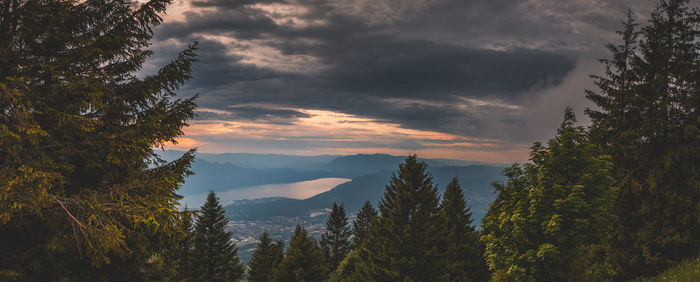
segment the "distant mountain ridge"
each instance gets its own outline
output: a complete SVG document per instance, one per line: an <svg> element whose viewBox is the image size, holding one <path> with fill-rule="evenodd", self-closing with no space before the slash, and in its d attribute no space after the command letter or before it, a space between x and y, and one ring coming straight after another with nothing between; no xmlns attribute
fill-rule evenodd
<svg viewBox="0 0 700 282"><path fill-rule="evenodd" d="M336 155L302 156L275 154L228 153L215 154L196 152L197 158L204 160L208 162L225 164L227 163L247 168L263 169L288 168L300 170L318 170L331 161L340 156ZM164 150L157 153L166 160L173 160L181 156L185 152L172 150Z"/></svg>
<svg viewBox="0 0 700 282"><path fill-rule="evenodd" d="M191 168L196 174L187 177L185 182L179 192L184 195L205 193L211 190L216 192L229 190L240 187L244 187L268 184L276 184L287 183L311 180L329 177L337 177L335 173L323 170L297 170L286 168L271 168L267 169L249 168L242 167L228 163L216 163L207 161L200 158L195 158Z"/></svg>
<svg viewBox="0 0 700 282"><path fill-rule="evenodd" d="M375 206L384 193L385 185L389 183L393 170L384 170L377 172L357 177L351 181L340 185L330 190L307 199L300 200L285 198L268 199L261 202L239 203L225 207L228 217L235 219L263 219L280 216L287 217L300 217L307 216L312 212L331 207L333 202L343 203L348 212L355 213L367 199ZM429 171L434 177L434 181L441 194L450 180L456 176L459 180L472 211L475 224L480 224L480 220L485 214L489 205L495 197L491 183L495 181L504 180L500 174L502 167L478 165L465 166L429 167Z"/></svg>
<svg viewBox="0 0 700 282"><path fill-rule="evenodd" d="M356 154L358 155L340 156L327 163L322 169L338 173L345 173L347 177L358 176L383 170L395 170L398 166L407 156L394 156L386 154ZM480 165L495 165L482 162L445 159L426 159L418 158L430 167L457 166Z"/></svg>
<svg viewBox="0 0 700 282"><path fill-rule="evenodd" d="M210 190L217 192L243 187L270 184L280 184L311 180L328 177L353 178L385 170L392 171L396 169L405 156L395 156L384 154L364 154L341 156L328 155L314 156L297 156L273 154L257 154L235 153L215 154L197 153L191 169L195 174L187 177L179 193L185 195L206 193ZM444 159L420 159L432 167L457 166L484 164L480 162ZM185 152L170 150L157 151L162 158L171 161L182 156Z"/></svg>
<svg viewBox="0 0 700 282"><path fill-rule="evenodd" d="M375 206L384 192L384 187L405 157L382 154L363 154L340 156L327 155L319 156L294 156L270 154L244 154L240 153L212 154L197 153L192 169L195 174L187 178L179 193L183 195L193 195L206 193L210 190L217 192L228 191L236 188L270 184L283 184L331 177L352 179L352 181L339 185L328 191L303 200L278 197L238 200L231 205L226 206L228 216L234 219L263 219L277 217L306 217L313 211L318 211L330 207L334 201L344 203L346 210L351 213L356 212L365 200L370 200ZM440 191L444 190L448 182L454 177L458 177L473 213L473 218L477 224L485 213L494 197L492 182L502 180L501 172L505 165L449 159L420 159L426 163ZM174 160L185 152L173 151L158 151L165 160Z"/></svg>

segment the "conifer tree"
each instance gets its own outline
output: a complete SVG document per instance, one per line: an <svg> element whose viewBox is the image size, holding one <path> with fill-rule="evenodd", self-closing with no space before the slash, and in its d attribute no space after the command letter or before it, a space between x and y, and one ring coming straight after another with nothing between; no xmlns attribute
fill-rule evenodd
<svg viewBox="0 0 700 282"><path fill-rule="evenodd" d="M283 257L283 253L284 243L279 241L274 241L269 237L269 233L265 230L261 236L260 241L257 245L252 256L248 264L248 273L247 280L254 282L263 282L272 281L273 277L273 274L276 270Z"/></svg>
<svg viewBox="0 0 700 282"><path fill-rule="evenodd" d="M373 281L374 279L370 276L370 272L367 264L366 263L366 256L362 257L367 253L356 249L351 252L340 264L336 270L329 276L329 281L346 281L350 282L355 281Z"/></svg>
<svg viewBox="0 0 700 282"><path fill-rule="evenodd" d="M366 248L366 242L371 238L371 229L376 222L378 217L377 212L368 200L366 201L358 212L351 231L352 235L352 242L351 240L352 251L342 260L337 268L331 275L329 281L369 281L373 279L369 274L369 269L366 263L368 251Z"/></svg>
<svg viewBox="0 0 700 282"><path fill-rule="evenodd" d="M326 222L326 231L322 236L320 245L328 263L329 271L334 271L340 263L351 250L351 243L350 239L351 233L348 225L348 221L343 204L338 205L334 203L330 214Z"/></svg>
<svg viewBox="0 0 700 282"><path fill-rule="evenodd" d="M433 184L431 175L426 171L427 167L425 163L418 161L416 156L412 155L399 165L398 175L393 175L379 204L380 215L365 248L361 248L361 257L366 257L366 266L373 280L388 281L403 281L407 280L422 281L430 281L441 275L441 268L438 250L441 238L437 236L439 220L438 209L439 202L437 188Z"/></svg>
<svg viewBox="0 0 700 282"><path fill-rule="evenodd" d="M613 210L616 216L615 231L611 246L619 257L619 279L631 279L639 275L652 275L685 258L695 256L700 252L700 181L697 176L700 172L697 162L700 157L700 112L698 108L700 104L700 41L698 29L700 22L699 9L689 7L686 0L665 0L659 2L647 25L639 31L630 15L621 34L622 44L618 46L608 46L613 59L603 61L607 71L604 76L594 77L598 91L588 91L587 95L599 108L587 111L592 121L591 136L601 152L613 156L614 175L620 190Z"/></svg>
<svg viewBox="0 0 700 282"><path fill-rule="evenodd" d="M325 265L323 255L314 238L310 236L306 230L299 225L297 225L288 247L278 269L274 275L274 281L322 281L326 279L328 271Z"/></svg>
<svg viewBox="0 0 700 282"><path fill-rule="evenodd" d="M527 198L536 168L531 164L514 164L503 170L502 174L508 179L505 185L500 183L493 184L497 194L495 200L489 205L489 209L482 221L484 232L481 239L485 244L485 259L492 273L492 281L536 281L530 268L521 257L527 250L532 248L532 244L527 240L534 237L536 233L534 226L527 224L529 208Z"/></svg>
<svg viewBox="0 0 700 282"><path fill-rule="evenodd" d="M353 249L357 249L370 237L371 233L371 228L372 224L376 221L378 217L376 209L373 207L369 201L365 201L365 202L361 208L358 212L352 228L352 243Z"/></svg>
<svg viewBox="0 0 700 282"><path fill-rule="evenodd" d="M242 279L244 272L244 268L238 257L236 244L232 242L231 233L224 230L228 222L225 216L225 212L214 192L210 192L205 203L202 207L198 215L194 230L194 260L193 271L196 276L196 280L205 281L237 281Z"/></svg>
<svg viewBox="0 0 700 282"><path fill-rule="evenodd" d="M163 251L162 239L177 230L177 190L188 172L193 156L192 151L170 164L161 159L152 151L182 135L181 129L193 115L193 98L181 100L173 98L180 85L190 78L190 69L196 46L191 46L157 72L141 79L134 75L151 53L148 49L153 27L161 22L161 14L171 0L153 0L139 5L124 1L13 0L0 2L0 199L0 280L14 279L44 281L57 279L80 280L142 280L149 260Z"/></svg>
<svg viewBox="0 0 700 282"><path fill-rule="evenodd" d="M593 246L603 243L610 229L610 210L615 192L612 187L611 164L608 157L598 157L583 127L574 126L575 118L571 108L566 108L564 120L555 137L548 142L546 146L536 142L531 148L530 157L531 163L522 166L515 164L503 172L509 179L505 185L494 183L498 194L483 221L485 234L482 238L486 245L486 260L494 274L494 280L539 281L591 280L578 261Z"/></svg>
<svg viewBox="0 0 700 282"><path fill-rule="evenodd" d="M445 245L442 253L443 267L444 271L439 280L446 281L486 281L489 277L488 268L485 263L483 256L483 248L482 244L479 240L480 235L472 224L470 208L467 207L465 199L457 178L454 178L446 188L440 208L441 224L441 232L435 235L442 236Z"/></svg>
<svg viewBox="0 0 700 282"><path fill-rule="evenodd" d="M174 251L171 254L171 261L174 261L177 268L177 273L176 280L184 281L188 281L194 278L192 275L193 270L194 244L194 235L192 221L192 213L186 206L182 214L182 219L181 232L177 236L177 244Z"/></svg>
<svg viewBox="0 0 700 282"><path fill-rule="evenodd" d="M345 257L335 271L330 276L330 281L369 281L374 279L368 275L370 272L367 264L366 264L368 252L366 242L370 240L372 233L372 228L376 223L378 216L376 211L369 201L366 201L358 212L356 219L353 223L352 231L352 239L351 243L352 249L351 253Z"/></svg>

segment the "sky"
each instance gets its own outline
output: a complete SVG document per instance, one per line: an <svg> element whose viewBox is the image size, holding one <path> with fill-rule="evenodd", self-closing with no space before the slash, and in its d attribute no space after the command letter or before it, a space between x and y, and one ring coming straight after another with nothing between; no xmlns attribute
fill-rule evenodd
<svg viewBox="0 0 700 282"><path fill-rule="evenodd" d="M586 100L584 90L595 88L589 76L604 71L598 59L610 57L604 44L620 42L615 32L622 28L621 22L630 6L636 19L644 24L657 1L638 0L268 0L175 0L164 17L164 22L156 28L151 48L155 54L143 65L142 74L151 73L169 62L190 43L199 41L198 60L193 66L193 77L178 93L183 98L199 93L197 113L177 145L168 145L170 149L198 148L200 152L213 153L236 152L304 155L374 153L398 155L416 154L426 158L448 158L502 163L526 161L531 143L551 138L562 120L565 107L573 106L581 125L589 124L583 110L594 105Z"/></svg>

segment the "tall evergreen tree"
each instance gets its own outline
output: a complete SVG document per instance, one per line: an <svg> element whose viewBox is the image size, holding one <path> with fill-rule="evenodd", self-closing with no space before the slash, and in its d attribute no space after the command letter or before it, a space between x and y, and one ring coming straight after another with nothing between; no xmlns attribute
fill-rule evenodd
<svg viewBox="0 0 700 282"><path fill-rule="evenodd" d="M368 266L366 263L366 253L356 249L349 254L340 264L336 270L329 276L329 281L374 281L374 279L370 276L370 272Z"/></svg>
<svg viewBox="0 0 700 282"><path fill-rule="evenodd" d="M228 222L225 216L225 212L214 192L209 192L206 203L202 206L197 218L194 230L194 261L193 270L196 276L196 280L205 281L237 281L242 279L244 272L244 267L241 263L238 257L236 244L232 242L231 233L224 230Z"/></svg>
<svg viewBox="0 0 700 282"><path fill-rule="evenodd" d="M483 258L484 249L479 239L480 235L472 224L470 208L466 207L466 202L461 188L456 177L446 187L440 209L440 214L442 222L441 231L438 236L443 236L444 246L442 254L444 273L441 275L440 280L447 281L487 281L489 278L488 268Z"/></svg>
<svg viewBox="0 0 700 282"><path fill-rule="evenodd" d="M367 259L369 251L367 247L367 242L371 239L373 226L376 224L378 217L377 212L368 200L366 201L358 212L351 231L352 235L352 239L351 244L352 248L352 252L343 259L335 271L331 275L329 281L369 281L375 279L370 276L370 269L367 263Z"/></svg>
<svg viewBox="0 0 700 282"><path fill-rule="evenodd" d="M369 201L365 201L361 208L358 212L356 218L353 223L352 232L352 243L353 249L357 249L370 237L371 233L371 227L373 223L377 221L378 215L376 210Z"/></svg>
<svg viewBox="0 0 700 282"><path fill-rule="evenodd" d="M279 241L274 241L270 238L269 233L265 230L261 236L260 241L257 245L255 250L248 263L248 273L247 280L254 282L263 282L272 281L273 275L277 268L283 257L283 253L284 243Z"/></svg>
<svg viewBox="0 0 700 282"><path fill-rule="evenodd" d="M340 263L347 255L351 249L351 243L350 239L351 233L348 225L348 221L343 204L338 205L334 203L330 214L326 222L326 231L322 236L320 245L328 263L329 271L334 271Z"/></svg>
<svg viewBox="0 0 700 282"><path fill-rule="evenodd" d="M153 0L139 5L125 1L12 0L0 2L0 199L0 280L15 279L44 281L62 278L81 280L142 280L144 265L165 246L159 242L177 229L177 189L184 180L193 157L192 151L171 163L166 163L153 152L153 148L160 147L182 135L181 129L193 115L194 99L173 99L178 87L190 77L190 68L196 47L191 46L157 72L141 79L134 75L151 53L148 49L153 27L159 24L169 0Z"/></svg>
<svg viewBox="0 0 700 282"><path fill-rule="evenodd" d="M652 15L648 25L639 32L631 18L626 22L620 46L608 46L613 59L603 61L607 71L604 76L594 78L599 91L588 91L587 97L597 105L599 109L587 111L592 120L591 136L602 152L613 156L615 177L620 190L613 210L617 220L611 247L622 256L619 260L622 271L617 279L631 279L640 274L649 275L658 273L672 263L697 255L700 250L700 169L698 162L700 155L700 94L700 41L698 27L700 23L699 8L689 8L686 0L660 1Z"/></svg>
<svg viewBox="0 0 700 282"><path fill-rule="evenodd" d="M437 188L433 184L431 175L426 171L428 165L419 161L414 154L406 158L404 162L399 165L398 175L393 175L390 184L386 186L385 193L379 204L380 215L365 248L360 249L366 253L367 267L373 279L383 281L403 281L407 280L422 281L431 281L440 275L441 271L438 249L441 238L435 234L438 230L439 218L438 212L439 204Z"/></svg>
<svg viewBox="0 0 700 282"><path fill-rule="evenodd" d="M195 279L192 273L193 241L193 231L192 220L194 213L185 207L184 211L179 212L179 229L175 232L166 235L157 242L163 250L155 253L149 258L146 264L142 266L142 271L145 275L144 281L191 281Z"/></svg>
<svg viewBox="0 0 700 282"><path fill-rule="evenodd" d="M310 236L306 230L299 225L297 225L288 247L278 269L274 275L274 281L322 281L326 279L328 274L323 255L314 238Z"/></svg>
<svg viewBox="0 0 700 282"><path fill-rule="evenodd" d="M614 193L610 171L612 167L607 157L597 157L584 128L574 125L575 120L572 108L567 108L564 120L555 137L548 142L546 146L536 143L531 147L530 158L532 162L522 167L516 164L504 171L509 180L506 185L494 184L498 194L482 224L486 234L481 238L486 244L486 260L493 272L495 280L540 281L586 280L587 274L578 260L588 252L591 247L603 243L610 229L609 211L612 205Z"/></svg>
<svg viewBox="0 0 700 282"><path fill-rule="evenodd" d="M529 210L527 198L536 169L532 164L519 165L514 163L512 166L505 168L502 174L508 179L506 184L494 183L494 187L497 193L496 198L490 205L487 214L482 220L482 225L484 232L481 239L485 244L485 258L493 274L491 281L535 281L530 265L525 264L530 262L522 258L528 249L531 249L533 244L529 242L527 238L535 238L536 231L534 226L527 224L527 219Z"/></svg>
<svg viewBox="0 0 700 282"><path fill-rule="evenodd" d="M194 233L192 221L193 213L186 206L182 215L182 219L181 232L177 236L177 244L174 248L175 250L170 253L172 257L171 261L174 261L177 268L177 273L176 280L185 281L189 281L194 278L192 275L193 270L194 244ZM173 268L173 265L169 266Z"/></svg>

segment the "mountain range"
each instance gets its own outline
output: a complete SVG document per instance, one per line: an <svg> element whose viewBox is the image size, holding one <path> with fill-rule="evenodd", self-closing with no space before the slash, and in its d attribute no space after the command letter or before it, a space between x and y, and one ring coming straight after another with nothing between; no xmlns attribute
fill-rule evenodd
<svg viewBox="0 0 700 282"><path fill-rule="evenodd" d="M355 213L366 199L376 205L383 194L384 188L405 157L382 154L363 154L344 156L323 155L319 156L292 156L288 155L232 153L220 154L197 153L192 169L195 174L187 178L179 193L185 195L202 194L211 190L217 192L258 185L289 183L330 177L347 178L353 179L327 191L306 199L294 199L279 197L251 200L239 200L225 207L230 218L255 220L276 217L303 217L329 208L333 202L343 203L350 214ZM480 222L494 196L491 182L504 180L500 173L505 165L447 159L420 159L426 163L440 192L444 190L448 182L454 177L458 178L472 211L475 224ZM184 152L166 150L158 152L165 160L172 160L181 156Z"/></svg>
<svg viewBox="0 0 700 282"><path fill-rule="evenodd" d="M225 207L230 218L237 219L264 219L274 217L300 217L307 216L314 212L321 211L331 206L334 202L343 203L347 211L351 213L357 212L364 202L369 200L375 207L383 194L385 187L389 182L393 172L389 170L381 170L381 171L356 177L351 181L340 185L330 190L309 198L300 200L278 197L259 202L236 202ZM480 224L480 219L484 216L488 208L488 204L493 201L494 195L491 183L504 179L500 174L502 168L498 167L481 165L473 165L469 166L459 166L429 167L428 171L434 176L434 183L438 186L438 190L441 194L448 184L454 177L458 178L463 189L469 206L471 206L472 216L476 224Z"/></svg>

